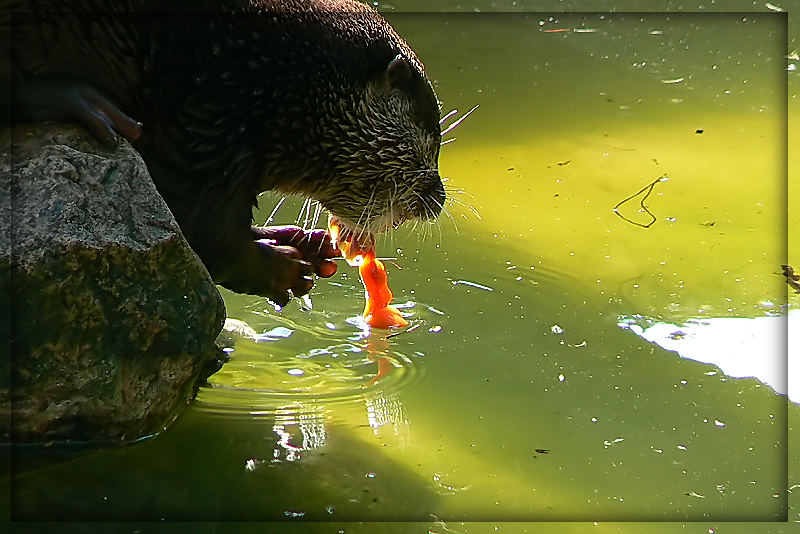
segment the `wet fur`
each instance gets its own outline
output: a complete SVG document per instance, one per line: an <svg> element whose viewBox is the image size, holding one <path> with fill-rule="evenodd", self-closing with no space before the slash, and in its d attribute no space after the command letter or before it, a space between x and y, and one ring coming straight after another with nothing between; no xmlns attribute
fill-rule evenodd
<svg viewBox="0 0 800 534"><path fill-rule="evenodd" d="M134 145L142 154L157 185L190 242L217 281L237 291L268 294L273 290L254 279L270 275L254 250L249 226L257 192L271 190L315 198L347 225L371 232L385 230L406 220L436 217L445 199L437 168L440 138L438 103L420 61L393 29L368 5L348 0L231 1L187 0L176 2L129 0L111 3L99 0L59 1L13 0L14 18L11 74L5 64L3 75L21 80L87 80L126 114L144 123L143 135Z"/></svg>

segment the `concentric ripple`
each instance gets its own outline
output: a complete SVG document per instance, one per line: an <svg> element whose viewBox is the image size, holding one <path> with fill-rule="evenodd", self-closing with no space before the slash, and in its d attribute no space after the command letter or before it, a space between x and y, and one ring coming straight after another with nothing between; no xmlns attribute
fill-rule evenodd
<svg viewBox="0 0 800 534"><path fill-rule="evenodd" d="M194 405L204 411L231 416L272 416L283 407L299 403L361 403L377 391L386 396L392 395L420 379L423 373L425 355L420 349L419 336L438 331L443 312L414 302L400 303L399 307L409 320L409 326L399 330L371 330L353 310L363 302L361 288L332 283L330 290L314 304L315 310L288 307L278 314L262 301L255 301L237 315L246 319L229 319L221 340L232 358L209 380L210 386L200 390ZM345 295L347 304L325 302Z"/></svg>

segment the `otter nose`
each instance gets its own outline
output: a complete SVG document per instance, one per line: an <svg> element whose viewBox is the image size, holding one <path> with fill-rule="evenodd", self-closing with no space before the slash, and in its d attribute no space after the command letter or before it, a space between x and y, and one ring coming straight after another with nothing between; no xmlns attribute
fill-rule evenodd
<svg viewBox="0 0 800 534"><path fill-rule="evenodd" d="M422 195L421 209L418 215L423 219L434 219L440 214L443 208L446 197L444 186L437 173L434 180L431 181L427 189Z"/></svg>

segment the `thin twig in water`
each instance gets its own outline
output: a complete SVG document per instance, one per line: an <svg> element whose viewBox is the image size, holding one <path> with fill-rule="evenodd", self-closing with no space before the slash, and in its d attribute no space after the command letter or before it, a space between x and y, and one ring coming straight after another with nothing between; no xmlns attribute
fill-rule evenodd
<svg viewBox="0 0 800 534"><path fill-rule="evenodd" d="M649 209L645 206L644 201L648 198L656 184L668 179L668 175L664 174L634 194L624 199L615 205L612 209L612 211L625 221L641 227L648 228L658 220ZM649 223L643 224L632 220L623 215L619 211L619 207L629 201L642 194L645 193L644 195L640 200L640 211L646 212L652 219Z"/></svg>
<svg viewBox="0 0 800 534"><path fill-rule="evenodd" d="M417 329L421 326L421 323L417 323L404 330L398 331L387 335L386 338L387 339L398 336L398 335L411 332Z"/></svg>

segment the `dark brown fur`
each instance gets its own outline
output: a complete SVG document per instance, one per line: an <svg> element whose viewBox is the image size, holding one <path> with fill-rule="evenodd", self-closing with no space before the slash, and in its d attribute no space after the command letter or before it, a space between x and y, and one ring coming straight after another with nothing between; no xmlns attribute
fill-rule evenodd
<svg viewBox="0 0 800 534"><path fill-rule="evenodd" d="M437 101L421 63L409 47L372 8L351 0L230 1L192 0L60 1L12 0L12 23L1 31L12 36L12 64L1 75L15 81L11 115L17 120L60 118L84 122L98 137L110 139L114 130L133 140L189 241L217 282L237 291L262 294L282 303L288 299L287 288L298 294L310 289L310 272L329 276L333 272L325 259L334 254L325 238L315 236L318 249L251 227L251 210L258 192L268 189L315 198L349 227L370 232L384 230L411 219L437 216L445 196L437 169L440 136Z"/></svg>

